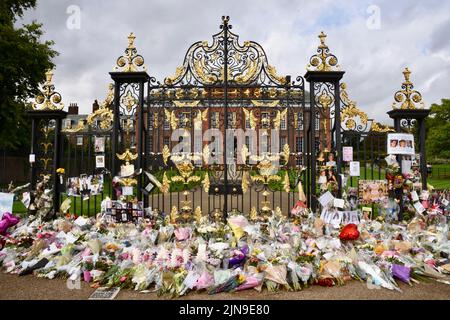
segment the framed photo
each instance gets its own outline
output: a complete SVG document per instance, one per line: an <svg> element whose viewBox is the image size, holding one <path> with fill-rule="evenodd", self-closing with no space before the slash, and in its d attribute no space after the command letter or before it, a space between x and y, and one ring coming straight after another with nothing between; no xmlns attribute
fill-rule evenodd
<svg viewBox="0 0 450 320"><path fill-rule="evenodd" d="M105 156L103 155L97 155L95 159L96 163L96 168L104 168L105 166Z"/></svg>
<svg viewBox="0 0 450 320"><path fill-rule="evenodd" d="M363 204L369 204L375 202L379 202L387 197L387 180L360 180L358 185L360 202Z"/></svg>
<svg viewBox="0 0 450 320"><path fill-rule="evenodd" d="M82 146L83 144L83 136L77 136L77 146Z"/></svg>
<svg viewBox="0 0 450 320"><path fill-rule="evenodd" d="M388 154L411 155L415 155L414 138L413 134L392 133L388 134L387 141L387 150Z"/></svg>
<svg viewBox="0 0 450 320"><path fill-rule="evenodd" d="M95 137L94 144L95 152L97 153L101 153L105 152L105 137Z"/></svg>

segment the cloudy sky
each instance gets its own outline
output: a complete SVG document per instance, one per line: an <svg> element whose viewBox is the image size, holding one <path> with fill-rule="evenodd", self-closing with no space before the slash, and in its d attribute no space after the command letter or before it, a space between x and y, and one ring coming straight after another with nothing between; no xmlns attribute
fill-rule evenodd
<svg viewBox="0 0 450 320"><path fill-rule="evenodd" d="M407 65L412 72L411 78L417 90L421 91L427 106L437 102L442 98L450 98L450 1L394 1L360 0L356 1L244 0L213 1L135 0L122 1L110 0L39 0L36 10L28 11L22 22L36 20L44 24L45 38L56 41L55 49L61 54L54 60L57 66L54 79L57 89L62 95L65 104L77 102L83 113L89 113L94 99L104 99L110 78L108 72L112 71L117 57L121 55L127 44L127 35L132 31L137 37L135 42L139 53L144 56L150 74L160 80L174 73L176 67L181 64L187 48L194 42L200 40L211 40L211 35L219 31L221 15L229 15L234 32L240 35L240 41L251 40L258 42L264 47L270 63L276 67L279 74L304 75L309 58L317 48L318 40L317 36L321 30L328 34L327 42L331 50L338 58L342 69L346 71L344 77L350 97L373 118L384 123L391 123L386 114L391 107L394 92L400 88L403 78L402 71Z"/></svg>

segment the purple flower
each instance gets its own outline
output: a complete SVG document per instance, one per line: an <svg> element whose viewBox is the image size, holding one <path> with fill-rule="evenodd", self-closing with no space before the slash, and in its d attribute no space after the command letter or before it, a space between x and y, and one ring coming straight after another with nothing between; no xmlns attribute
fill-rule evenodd
<svg viewBox="0 0 450 320"><path fill-rule="evenodd" d="M391 271L393 276L397 278L401 281L407 283L409 283L410 279L411 268L409 267L404 266L396 264L392 264L392 266Z"/></svg>

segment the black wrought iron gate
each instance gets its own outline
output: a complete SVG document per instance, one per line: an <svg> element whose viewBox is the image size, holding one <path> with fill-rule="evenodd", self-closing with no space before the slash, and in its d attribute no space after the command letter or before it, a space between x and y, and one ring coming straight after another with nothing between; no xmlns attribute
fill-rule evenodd
<svg viewBox="0 0 450 320"><path fill-rule="evenodd" d="M238 36L232 32L229 17L224 16L218 33L212 36L212 44L201 40L190 46L175 74L160 81L146 72L143 57L137 53L134 33L129 34L126 52L118 58L107 97L94 112L71 128L63 128L64 137L60 136L61 122L66 115L59 104L61 97L54 89L50 71L41 96L35 100L43 107L30 113L33 117L32 154L38 157L31 171L32 188L41 169L53 175L54 211L58 210L59 201L69 195L70 185L60 199L59 195L62 188L55 177L65 168L67 177L103 174L105 181L100 201L107 195L115 199L122 195L136 196L144 205L175 216L198 217L206 214L223 219L231 212L241 212L254 217L266 217L274 212L288 215L299 200L316 212L320 196L328 191L340 199L343 191L353 188L358 179L346 183L348 167L344 161L343 147L353 147L354 158L362 167L361 179L381 179L386 171L381 165L386 154L386 133L393 130L371 120L348 97L337 60L325 42L326 36L322 31L316 54L311 57L304 77L280 76L269 62L264 49L254 41L239 42ZM420 121L422 186L426 185L426 172L423 119L429 114L426 110L394 110L388 113L395 121L396 131L400 130L402 118ZM50 131L55 130L54 138L43 142L44 153L38 152L37 132L39 123L43 124L44 135L47 140ZM408 100L411 93L410 71L406 68L403 86ZM98 204L96 196L93 202L87 202L87 213L97 213ZM102 151L95 149L97 139L104 140ZM83 200L76 198L73 208L79 203L83 215ZM54 143L55 153L48 152ZM309 91L304 90L309 81Z"/></svg>
<svg viewBox="0 0 450 320"><path fill-rule="evenodd" d="M254 41L246 41L243 45L238 42L238 36L231 32L228 17L223 17L221 31L213 36L212 45L205 41L196 42L187 51L183 64L177 68L174 76L166 78L161 84L152 77L148 85L147 104L147 167L163 185L163 193L156 189L149 194L149 206L168 212L176 207L180 212L200 210L204 213L221 215L230 211L247 212L269 212L277 207L287 214L296 200L296 183L299 179L305 159L304 148L306 133L305 91L303 77L297 77L293 82L290 76L284 77L277 75L275 68L269 64L263 48ZM185 148L176 150L180 142L184 143Z"/></svg>

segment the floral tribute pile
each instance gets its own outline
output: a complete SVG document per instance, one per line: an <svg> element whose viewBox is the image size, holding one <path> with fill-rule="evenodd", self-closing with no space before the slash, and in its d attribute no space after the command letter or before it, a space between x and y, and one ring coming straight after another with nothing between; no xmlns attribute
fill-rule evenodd
<svg viewBox="0 0 450 320"><path fill-rule="evenodd" d="M359 224L328 225L307 209L293 221L275 212L267 220L250 221L242 215L231 215L226 222L218 221L212 222L205 216L194 222L172 224L169 216L155 214L136 223L119 223L109 222L100 215L96 218L70 217L61 217L49 222L44 222L39 218L30 217L19 221L9 214L5 223L9 229L9 234L3 233L4 244L0 254L1 268L6 272L22 275L33 273L37 276L51 279L61 277L89 282L92 287L102 286L127 288L147 292L151 291L175 297L184 295L191 291L205 291L211 294L249 289L276 291L281 290L297 291L312 285L333 286L354 279L366 282L369 288L379 287L399 291L398 281L411 284L425 277L450 284L450 244L446 219L432 225L419 216L406 223L391 223L381 220L361 220Z"/></svg>

